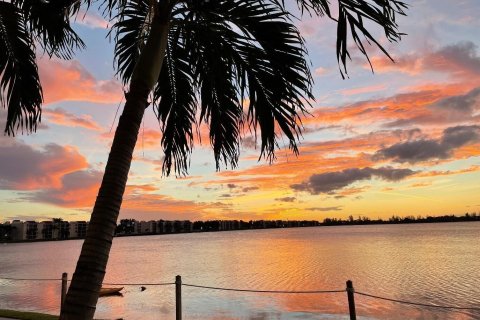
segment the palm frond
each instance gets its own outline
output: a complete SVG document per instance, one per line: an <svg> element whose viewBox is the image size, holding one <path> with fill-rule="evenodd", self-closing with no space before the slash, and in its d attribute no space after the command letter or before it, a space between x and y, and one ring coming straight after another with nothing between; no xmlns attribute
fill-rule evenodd
<svg viewBox="0 0 480 320"><path fill-rule="evenodd" d="M382 44L376 40L367 26L368 22L373 23L373 27L378 27L382 28L387 39L395 42L399 40L403 34L398 29L398 25L396 21L397 15L405 15L407 6L403 1L395 0L337 0L339 13L338 18L332 17L330 7L331 5L329 0L296 0L300 8L310 13L321 15L326 15L337 22L337 43L336 48L338 61L340 65L340 71L343 78L347 73L347 62L350 58L349 46L348 45L349 37L353 40L356 46L371 65L369 57L361 37L362 35L367 43L373 43L388 57L392 59Z"/></svg>
<svg viewBox="0 0 480 320"><path fill-rule="evenodd" d="M132 76L134 68L140 54L140 52L146 41L146 35L150 29L151 9L148 0L134 0L128 2L115 17L116 21L112 28L115 34L115 49L114 54L117 73L126 85Z"/></svg>
<svg viewBox="0 0 480 320"><path fill-rule="evenodd" d="M154 109L160 122L163 135L162 138L162 145L165 156L163 167L163 171L166 175L170 174L172 166L174 166L176 174L181 175L186 174L189 166L189 159L193 145L193 126L196 121L195 119L197 106L197 102L193 84L192 68L188 61L187 53L184 47L176 41L178 34L172 33L169 36L169 43L162 70L159 80L154 92Z"/></svg>
<svg viewBox="0 0 480 320"><path fill-rule="evenodd" d="M209 136L214 152L218 170L222 162L235 168L239 155L239 139L243 132L243 125L255 132L260 131L261 145L260 157L264 156L271 161L275 158L279 134L285 135L292 150L297 153L297 145L302 129L300 116L305 113L312 99L312 79L306 59L307 52L302 38L292 21L292 15L286 11L283 0L212 0L208 1L185 0L173 2L171 26L168 46L163 69L154 93L154 106L164 134L162 144L165 154L164 173L169 174L173 165L177 174L186 173L193 144L193 126L196 122L196 100L200 102L200 121L208 123L210 130ZM404 14L405 4L396 0L339 0L339 18L332 17L330 3L326 0L297 0L299 7L304 11L315 14L326 15L337 22L337 56L343 76L350 53L346 42L352 39L363 54L368 56L360 36L375 44L388 56L387 52L364 25L367 20L383 28L389 41L397 41L401 35L398 31L394 16ZM116 48L115 53L117 69L124 83L128 83L150 27L151 18L159 7L159 2L147 0L105 0L104 4L111 10L118 10L116 26Z"/></svg>
<svg viewBox="0 0 480 320"><path fill-rule="evenodd" d="M33 41L26 26L26 22L21 11L13 3L0 2L0 46L3 50L0 50L0 102L4 108L8 110L5 132L13 136L18 129L24 129L28 132L35 131L41 115L42 91L35 59L35 49L33 45Z"/></svg>
<svg viewBox="0 0 480 320"><path fill-rule="evenodd" d="M339 2L339 13L337 31L337 58L344 70L340 69L342 76L347 75L347 60L350 56L348 48L348 34L347 29L350 28L350 34L361 53L365 56L371 67L372 67L370 60L360 36L363 36L368 43L372 42L389 58L393 60L386 50L371 34L365 25L364 20L372 22L376 25L382 27L385 35L389 41L396 41L400 40L403 34L398 31L398 25L396 22L396 14L405 15L406 6L403 2L395 0L375 0L371 2L355 0L343 0Z"/></svg>
<svg viewBox="0 0 480 320"><path fill-rule="evenodd" d="M103 14L106 18L110 18L115 16L119 13L117 12L121 12L130 4L128 3L132 0L101 0L101 3L100 8L103 9ZM158 0L149 0L148 3L152 3ZM89 2L92 0L88 0Z"/></svg>
<svg viewBox="0 0 480 320"><path fill-rule="evenodd" d="M78 13L81 3L77 0L43 1L33 0L13 0L12 3L16 6L21 9L28 26L29 32L32 36L43 48L47 54L56 56L65 59L71 59L75 50L82 49L86 46L82 40L71 27L70 22L71 17Z"/></svg>
<svg viewBox="0 0 480 320"><path fill-rule="evenodd" d="M210 121L210 130L217 133L215 142L224 144L223 148L213 148L223 152L214 154L217 161L222 160L235 166L238 146L232 140L238 140L237 132L243 118L236 110L242 110L244 98L248 98L250 102L246 107L248 125L256 132L257 126L261 132L261 154L272 160L277 146L278 128L289 140L291 149L297 153L297 142L301 129L300 114L306 111L309 99L313 99L311 92L312 79L305 59L306 49L297 29L291 22L289 14L279 6L266 1L240 0L236 1L219 1L210 6L191 5L194 12L184 26L190 40L199 47L196 77L204 80L198 83L205 85L217 73L221 72L221 80L212 90L218 95L220 91L228 102L216 105L210 102L207 106L229 109L216 111L227 112L229 116L220 122ZM211 128L217 123L223 126L227 124L231 126L236 121L236 130L228 134L226 128ZM213 65L222 66L204 73L202 67L209 62ZM207 110L202 113L210 120L217 113ZM237 95L237 102L232 98L232 91ZM202 99L208 97L213 100L212 95L201 95ZM219 138L223 131L223 138Z"/></svg>
<svg viewBox="0 0 480 320"><path fill-rule="evenodd" d="M201 108L200 121L204 121L209 123L210 131L209 135L211 144L213 148L217 170L219 170L222 162L226 165L230 164L231 167L236 167L238 162L239 154L239 146L241 126L244 119L241 98L235 75L235 65L232 58L222 54L224 43L213 40L209 43L204 43L206 46L202 48L202 55L197 57L197 64L195 68L197 75L197 84L200 88Z"/></svg>

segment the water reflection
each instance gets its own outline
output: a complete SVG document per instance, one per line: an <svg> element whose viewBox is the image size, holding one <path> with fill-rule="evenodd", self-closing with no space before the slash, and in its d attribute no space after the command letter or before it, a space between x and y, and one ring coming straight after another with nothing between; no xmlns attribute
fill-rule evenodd
<svg viewBox="0 0 480 320"><path fill-rule="evenodd" d="M357 226L248 231L121 238L115 239L105 281L111 283L150 283L173 282L176 274L181 274L185 283L243 289L296 290L344 289L346 279L352 279L356 290L390 298L436 304L480 307L480 245L480 223L449 223L422 225ZM183 286L183 302L185 319L347 319L348 311L346 293L324 294L262 294L216 291ZM1 276L18 277L60 278L62 272L72 273L81 247L81 241L1 245L0 250L2 261ZM141 291L140 286L126 286L123 297L106 297L99 300L96 318L153 319L174 319L174 286L146 286L147 290ZM0 308L23 309L58 313L60 282L28 283L0 280ZM356 307L361 319L479 319L480 312L467 311L461 312L406 306L356 295Z"/></svg>

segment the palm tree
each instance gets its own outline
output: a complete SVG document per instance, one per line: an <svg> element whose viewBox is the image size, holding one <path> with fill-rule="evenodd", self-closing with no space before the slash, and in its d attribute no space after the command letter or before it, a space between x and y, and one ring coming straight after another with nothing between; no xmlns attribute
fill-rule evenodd
<svg viewBox="0 0 480 320"><path fill-rule="evenodd" d="M260 155L271 161L275 158L278 134L285 134L293 153L298 153L297 142L302 129L300 116L305 113L313 97L311 92L312 82L303 39L292 22L293 16L287 11L284 1L276 0L103 0L103 10L116 21L113 27L116 64L119 76L125 84L129 84L124 110L117 127L101 185L93 210L87 234L61 314L61 319L92 319L105 271L135 145L144 113L149 104L149 96L163 133L161 142L165 156L163 170L168 176L173 168L177 175L186 174L193 145L195 127L201 123L207 123L217 168L237 165L241 135L245 129L259 130L261 141ZM0 70L3 104L8 108L7 133L12 134L19 129L34 131L36 124L40 119L41 89L36 67L34 46L35 40L50 54L69 58L73 49L84 45L69 26L69 19L77 13L80 1L89 7L91 0L55 0L45 1L12 0L0 2L0 42L8 50L0 50ZM363 21L380 26L389 40L397 41L400 37L395 20L396 15L404 14L405 4L397 0L338 0L338 17L332 17L329 0L295 0L301 11L316 15L325 15L337 23L337 55L342 75L346 74L346 63L350 57L347 39L352 39L361 52L368 58L361 36L374 43L388 56L387 52L367 30ZM55 13L58 19L48 23L45 17ZM42 6L52 6L56 9L51 13ZM51 30L51 24L60 26Z"/></svg>

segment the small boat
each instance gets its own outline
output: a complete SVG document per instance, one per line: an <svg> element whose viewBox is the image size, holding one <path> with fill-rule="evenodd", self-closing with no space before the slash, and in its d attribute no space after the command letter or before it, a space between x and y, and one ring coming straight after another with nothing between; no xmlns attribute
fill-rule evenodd
<svg viewBox="0 0 480 320"><path fill-rule="evenodd" d="M122 295L122 293L120 291L124 288L122 287L116 287L110 288L102 287L100 290L99 296L101 297L105 296L118 295Z"/></svg>

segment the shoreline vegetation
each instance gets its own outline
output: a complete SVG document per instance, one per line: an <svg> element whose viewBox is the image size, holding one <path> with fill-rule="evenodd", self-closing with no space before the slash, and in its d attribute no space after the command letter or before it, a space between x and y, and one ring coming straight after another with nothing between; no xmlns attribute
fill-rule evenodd
<svg viewBox="0 0 480 320"><path fill-rule="evenodd" d="M350 216L346 219L336 218L325 218L322 222L314 220L252 220L248 221L238 220L218 220L196 221L183 220L169 221L163 220L153 221L138 221L134 219L122 219L116 228L115 237L138 236L171 234L207 232L232 231L287 228L362 225L433 223L458 222L471 222L480 221L480 214L474 213L466 213L462 216L454 215L432 216L408 216L402 217L394 215L387 220L379 218L373 219L363 216L356 217ZM63 237L53 236L46 238L27 239L17 240L11 237L15 227L12 227L13 223L7 223L0 224L0 242L5 243L34 242L83 239L83 237L67 237L63 232ZM53 223L57 222L64 226L69 223L60 219L53 219Z"/></svg>

